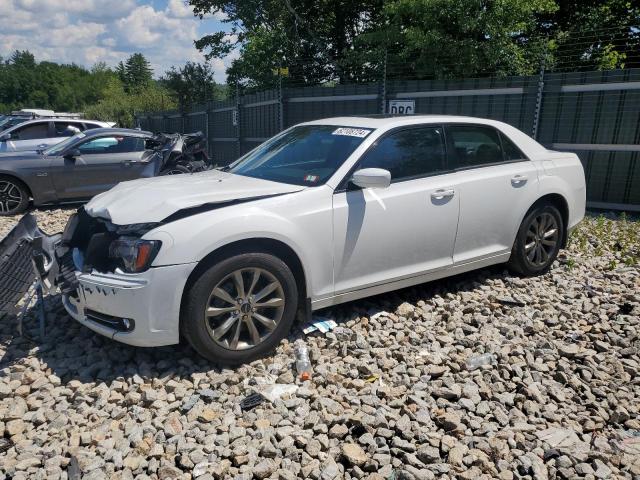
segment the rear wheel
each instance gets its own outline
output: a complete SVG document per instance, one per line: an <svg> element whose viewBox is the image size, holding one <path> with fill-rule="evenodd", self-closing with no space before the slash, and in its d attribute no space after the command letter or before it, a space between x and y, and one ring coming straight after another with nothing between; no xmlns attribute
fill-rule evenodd
<svg viewBox="0 0 640 480"><path fill-rule="evenodd" d="M237 364L251 361L271 351L289 332L297 310L298 294L295 278L287 265L277 257L263 253L250 253L230 257L204 270L195 281L186 295L181 322L183 334L198 353L211 360L227 364Z"/></svg>
<svg viewBox="0 0 640 480"><path fill-rule="evenodd" d="M545 204L536 207L529 212L521 224L516 240L514 244L509 262L509 267L521 274L531 276L547 272L558 255L564 236L564 223L560 212L553 205Z"/></svg>
<svg viewBox="0 0 640 480"><path fill-rule="evenodd" d="M27 209L29 202L29 194L25 185L18 180L7 176L0 176L0 215L4 216L15 215L23 212Z"/></svg>

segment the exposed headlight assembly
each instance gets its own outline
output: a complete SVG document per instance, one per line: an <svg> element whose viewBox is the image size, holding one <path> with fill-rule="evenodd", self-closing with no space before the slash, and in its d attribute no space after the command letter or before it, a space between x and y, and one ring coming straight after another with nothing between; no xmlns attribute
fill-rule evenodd
<svg viewBox="0 0 640 480"><path fill-rule="evenodd" d="M161 241L157 240L144 240L133 237L121 237L111 242L109 249L109 258L119 260L121 264L121 268L128 273L137 273L147 270L156 256L161 246Z"/></svg>

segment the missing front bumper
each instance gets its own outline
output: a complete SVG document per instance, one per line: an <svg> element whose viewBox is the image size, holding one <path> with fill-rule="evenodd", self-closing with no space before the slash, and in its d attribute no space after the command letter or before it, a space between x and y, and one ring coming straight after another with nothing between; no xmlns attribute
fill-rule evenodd
<svg viewBox="0 0 640 480"><path fill-rule="evenodd" d="M48 235L39 229L35 217L27 213L10 232L0 242L0 312L14 313L17 305L38 278L44 290L50 290L54 284L52 280L58 273L54 250L62 235Z"/></svg>

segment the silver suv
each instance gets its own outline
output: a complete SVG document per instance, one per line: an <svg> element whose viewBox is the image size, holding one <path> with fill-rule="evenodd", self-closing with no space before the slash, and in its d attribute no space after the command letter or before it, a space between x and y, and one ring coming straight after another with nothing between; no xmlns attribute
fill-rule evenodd
<svg viewBox="0 0 640 480"><path fill-rule="evenodd" d="M48 148L73 135L79 132L95 128L104 128L113 127L115 123L91 120L62 118L38 118L40 119L27 120L5 130L0 133L0 152L29 151L42 150Z"/></svg>

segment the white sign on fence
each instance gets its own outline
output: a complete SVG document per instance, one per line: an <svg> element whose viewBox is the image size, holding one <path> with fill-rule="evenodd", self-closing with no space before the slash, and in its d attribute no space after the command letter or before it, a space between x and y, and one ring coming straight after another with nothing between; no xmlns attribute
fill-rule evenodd
<svg viewBox="0 0 640 480"><path fill-rule="evenodd" d="M232 125L234 126L238 126L238 111L237 109L233 109L232 112Z"/></svg>
<svg viewBox="0 0 640 480"><path fill-rule="evenodd" d="M391 114L409 115L415 113L415 100L389 100L389 108L388 112Z"/></svg>

